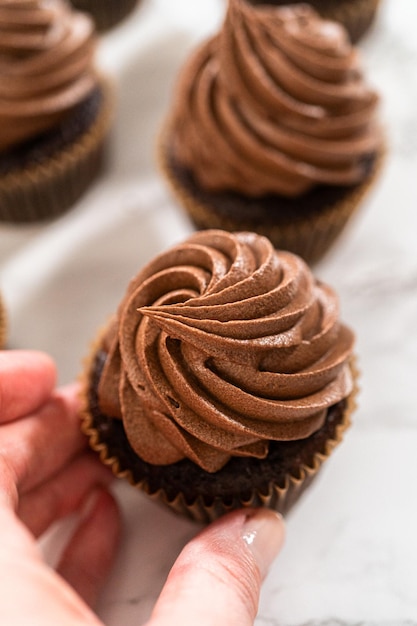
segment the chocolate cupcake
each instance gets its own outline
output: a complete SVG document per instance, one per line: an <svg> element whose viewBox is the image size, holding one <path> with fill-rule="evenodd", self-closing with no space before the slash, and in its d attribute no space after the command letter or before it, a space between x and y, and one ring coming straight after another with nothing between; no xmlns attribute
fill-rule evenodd
<svg viewBox="0 0 417 626"><path fill-rule="evenodd" d="M311 263L318 261L340 234L374 180L383 154L381 131L375 119L378 96L364 82L359 66L357 53L352 47L343 26L322 20L315 11L306 5L278 8L249 6L244 0L231 0L221 32L204 43L191 57L180 74L171 111L161 133L159 156L162 169L180 203L185 207L197 228L216 228L253 231L269 237L276 247L292 251Z"/></svg>
<svg viewBox="0 0 417 626"><path fill-rule="evenodd" d="M83 428L92 446L113 471L177 511L200 521L212 520L229 510L244 506L265 506L286 513L310 483L347 428L354 403L355 373L352 360L353 334L339 319L337 298L332 289L316 280L303 260L292 253L275 250L269 240L254 233L232 233L210 230L198 233L151 261L131 282L115 316L99 334L85 368L83 379Z"/></svg>
<svg viewBox="0 0 417 626"><path fill-rule="evenodd" d="M138 0L71 0L72 5L78 10L89 13L95 21L98 31L105 31L117 25L129 15L138 4Z"/></svg>
<svg viewBox="0 0 417 626"><path fill-rule="evenodd" d="M106 82L98 76L94 68L95 33L92 20L86 15L72 11L64 0L33 0L29 2L0 0L0 221L15 222L31 222L49 219L66 211L86 190L102 169L105 146L110 124L111 97Z"/></svg>
<svg viewBox="0 0 417 626"><path fill-rule="evenodd" d="M315 8L323 18L339 22L345 27L349 34L351 41L355 43L360 40L369 29L373 23L377 14L380 3L380 0L309 0L308 4ZM255 5L266 4L278 6L289 5L288 0L248 0ZM304 4L303 0L292 0L290 4Z"/></svg>

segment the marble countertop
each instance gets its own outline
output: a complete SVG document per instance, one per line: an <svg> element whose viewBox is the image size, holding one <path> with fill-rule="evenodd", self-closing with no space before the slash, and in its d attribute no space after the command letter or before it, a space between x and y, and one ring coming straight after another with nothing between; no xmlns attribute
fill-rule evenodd
<svg viewBox="0 0 417 626"><path fill-rule="evenodd" d="M413 0L382 0L380 17L361 47L368 75L382 94L382 114L387 134L388 154L381 178L337 246L315 269L316 274L334 286L340 294L343 318L357 331L361 392L352 427L316 481L287 518L287 542L264 583L256 626L380 626L417 625L417 507L413 498L417 474L417 405L416 398L417 348L417 44L417 2ZM0 226L0 285L10 316L9 347L46 349L57 360L61 382L71 381L78 374L96 330L115 308L131 276L154 254L183 239L192 227L169 196L154 164L155 135L167 106L175 73L191 47L220 22L224 0L143 0L128 20L101 39L98 61L114 78L118 91L117 110L108 172L67 215L48 225L25 227ZM154 504L122 482L115 489L123 511L125 534L117 562L97 610L107 626L136 626L146 620L176 554L199 527ZM66 529L61 526L44 541L44 550L52 562Z"/></svg>

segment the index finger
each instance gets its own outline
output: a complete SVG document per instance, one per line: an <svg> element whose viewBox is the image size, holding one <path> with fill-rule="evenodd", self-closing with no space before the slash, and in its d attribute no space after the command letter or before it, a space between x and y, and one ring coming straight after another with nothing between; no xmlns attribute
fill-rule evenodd
<svg viewBox="0 0 417 626"><path fill-rule="evenodd" d="M34 412L48 400L55 386L56 378L56 367L51 357L41 351L17 350L4 351L0 352L0 423L6 423Z"/></svg>

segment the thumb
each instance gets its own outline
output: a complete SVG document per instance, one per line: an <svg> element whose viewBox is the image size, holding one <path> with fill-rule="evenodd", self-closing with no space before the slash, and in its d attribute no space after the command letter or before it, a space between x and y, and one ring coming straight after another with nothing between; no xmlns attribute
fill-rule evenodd
<svg viewBox="0 0 417 626"><path fill-rule="evenodd" d="M258 608L260 585L272 561L282 546L284 535L284 524L280 515L268 509L247 509L233 512L221 518L206 528L184 548L174 565L155 607L147 626L162 626L176 624L184 626L218 626L223 623L229 626L249 626L253 624Z"/></svg>

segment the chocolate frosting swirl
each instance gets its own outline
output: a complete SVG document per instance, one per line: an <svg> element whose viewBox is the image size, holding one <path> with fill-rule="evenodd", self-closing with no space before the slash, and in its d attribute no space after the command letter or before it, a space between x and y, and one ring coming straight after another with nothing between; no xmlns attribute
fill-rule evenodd
<svg viewBox="0 0 417 626"><path fill-rule="evenodd" d="M349 360L354 340L352 332L340 322L336 295L329 287L315 280L309 268L299 257L287 252L275 251L267 238L251 233L233 233L211 230L200 232L153 260L133 279L104 340L104 348L108 354L98 390L100 407L107 415L122 418L127 436L133 448L142 459L153 464L169 464L187 457L209 472L217 471L233 456L266 457L270 440L289 440L305 438L322 426L328 408L349 395L352 388Z"/></svg>
<svg viewBox="0 0 417 626"><path fill-rule="evenodd" d="M370 155L374 155L381 143L380 131L375 122L376 93L364 84L357 52L352 48L345 29L337 23L323 20L310 6L301 4L285 7L254 7L241 0L229 0L228 10L220 33L203 44L190 59L181 72L175 95L173 111L169 126L171 131L173 156L182 165L190 169L201 186L209 191L233 190L254 197L271 193L292 197L301 195L317 184L339 185L353 185L361 182L366 174Z"/></svg>
<svg viewBox="0 0 417 626"><path fill-rule="evenodd" d="M6 150L47 130L55 125L75 106L87 97L97 83L92 67L92 60L95 44L93 22L88 16L72 10L65 0L0 0L0 150Z"/></svg>

